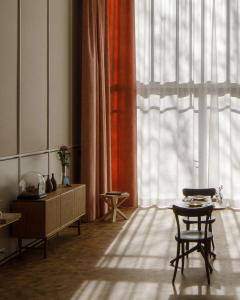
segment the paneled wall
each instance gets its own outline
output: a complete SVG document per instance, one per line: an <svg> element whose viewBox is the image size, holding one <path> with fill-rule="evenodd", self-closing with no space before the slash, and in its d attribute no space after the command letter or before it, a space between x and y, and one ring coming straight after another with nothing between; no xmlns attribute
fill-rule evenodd
<svg viewBox="0 0 240 300"><path fill-rule="evenodd" d="M72 0L0 0L0 102L1 106L0 113L0 210L8 211L10 203L18 195L18 182L22 175L28 171L35 171L45 175L54 172L57 179L60 183L61 171L60 162L58 161L56 152L60 145L67 145L72 148L72 7ZM5 248L5 253L0 255L0 259L14 251L16 247L16 241L10 237L8 229L0 231L0 248Z"/></svg>

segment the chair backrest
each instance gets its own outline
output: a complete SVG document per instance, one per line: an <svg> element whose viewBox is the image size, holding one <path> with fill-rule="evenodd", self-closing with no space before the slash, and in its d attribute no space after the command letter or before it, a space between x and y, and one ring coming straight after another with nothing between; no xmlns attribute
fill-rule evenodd
<svg viewBox="0 0 240 300"><path fill-rule="evenodd" d="M194 196L198 195L209 196L212 198L215 194L216 196L216 189L214 188L204 188L198 189L188 188L184 188L182 191L184 196L186 197L189 196Z"/></svg>
<svg viewBox="0 0 240 300"><path fill-rule="evenodd" d="M179 216L188 217L198 217L198 229L199 231L201 227L200 225L201 217L206 217L206 219L204 223L205 225L204 231L206 239L207 235L209 223L208 221L211 219L211 215L213 210L213 205L207 205L203 207L193 208L189 207L185 207L174 205L173 206L173 211L175 215L176 221L177 223L178 237L180 237L180 227Z"/></svg>

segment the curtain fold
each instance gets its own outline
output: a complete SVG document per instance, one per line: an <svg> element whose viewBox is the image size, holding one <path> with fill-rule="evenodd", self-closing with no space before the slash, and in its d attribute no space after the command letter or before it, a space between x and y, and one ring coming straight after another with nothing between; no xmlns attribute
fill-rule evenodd
<svg viewBox="0 0 240 300"><path fill-rule="evenodd" d="M87 188L86 198L87 200L86 205L87 217L88 221L93 221L104 212L103 204L99 202L99 194L104 193L111 189L111 146L110 139L111 125L109 88L108 37L108 11L107 0L98 1L92 0L83 0L82 7L82 40L81 91L81 183L85 183Z"/></svg>
<svg viewBox="0 0 240 300"><path fill-rule="evenodd" d="M130 197L126 204L128 206L137 206L137 168L136 117L136 82L135 59L135 19L134 0L109 0L109 47L110 69L111 103L112 116L111 123L111 136L112 140L111 144L112 154L112 182L113 190L118 190L130 192Z"/></svg>

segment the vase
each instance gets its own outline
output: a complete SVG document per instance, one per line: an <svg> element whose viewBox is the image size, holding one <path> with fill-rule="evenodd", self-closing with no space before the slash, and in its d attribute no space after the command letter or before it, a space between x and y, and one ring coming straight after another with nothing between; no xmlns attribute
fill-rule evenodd
<svg viewBox="0 0 240 300"><path fill-rule="evenodd" d="M65 185L65 181L67 176L67 166L66 165L62 165L62 185Z"/></svg>
<svg viewBox="0 0 240 300"><path fill-rule="evenodd" d="M53 187L53 191L56 191L57 189L57 183L54 176L54 173L52 173L51 182Z"/></svg>
<svg viewBox="0 0 240 300"><path fill-rule="evenodd" d="M49 177L49 175L47 176L46 185L46 193L49 193L53 191L53 188L52 183Z"/></svg>

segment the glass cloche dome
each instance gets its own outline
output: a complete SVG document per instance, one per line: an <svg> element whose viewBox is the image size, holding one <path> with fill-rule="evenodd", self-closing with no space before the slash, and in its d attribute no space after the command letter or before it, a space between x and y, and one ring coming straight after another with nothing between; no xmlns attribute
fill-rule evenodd
<svg viewBox="0 0 240 300"><path fill-rule="evenodd" d="M19 183L19 193L18 198L38 199L46 196L45 189L45 181L44 177L40 174L36 172L29 172L25 174L24 174L21 179Z"/></svg>

